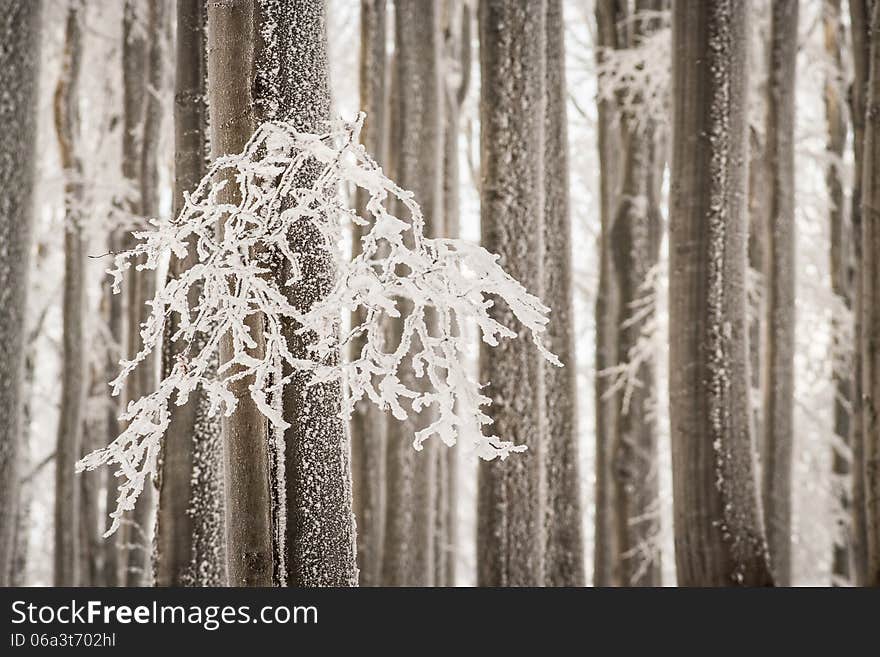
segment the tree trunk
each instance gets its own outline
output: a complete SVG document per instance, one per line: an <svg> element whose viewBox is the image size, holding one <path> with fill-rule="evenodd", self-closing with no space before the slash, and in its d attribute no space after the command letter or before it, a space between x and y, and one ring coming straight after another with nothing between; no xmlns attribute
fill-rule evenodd
<svg viewBox="0 0 880 657"><path fill-rule="evenodd" d="M863 381L862 324L863 302L863 246L862 219L864 154L866 119L866 96L868 84L871 39L869 29L869 4L867 0L849 0L851 19L851 45L853 57L853 80L850 97L853 132L854 170L852 197L853 201L851 217L853 240L852 265L850 276L855 292L854 324L855 356L851 414L856 419L851 428L852 462L853 482L852 486L853 532L853 584L864 585L867 580L867 536L865 462L863 434Z"/></svg>
<svg viewBox="0 0 880 657"><path fill-rule="evenodd" d="M25 325L32 222L32 193L34 181L38 83L40 58L40 20L42 3L38 0L0 0L0 37L4 46L0 51L0 89L4 90L4 102L0 103L0 122L5 127L0 133L0 177L4 182L0 192L0 244L4 244L4 256L0 262L0 302L4 311L0 314L0 369L4 374L0 379L0 415L4 418L0 426L0 585L7 585L13 549L20 446L22 430L22 379Z"/></svg>
<svg viewBox="0 0 880 657"><path fill-rule="evenodd" d="M765 237L765 315L763 328L765 336L763 391L762 489L766 531L774 578L778 585L791 586L791 480L793 431L795 294L794 159L794 108L798 15L798 0L775 0L772 4L765 161L768 168L766 178L769 183Z"/></svg>
<svg viewBox="0 0 880 657"><path fill-rule="evenodd" d="M272 586L273 579L272 523L266 419L251 398L248 387L253 381L251 376L234 382L231 387L238 400L235 410L221 421L224 446L226 559L229 584L233 586ZM254 118L251 94L254 59L254 0L232 0L208 4L208 80L212 158L241 151L254 131ZM260 359L263 348L263 317L254 313L248 317L248 328L257 346L252 355ZM233 357L231 335L225 335L220 344L220 364L224 363ZM236 189L229 185L225 188L224 201L235 201Z"/></svg>
<svg viewBox="0 0 880 657"><path fill-rule="evenodd" d="M864 155L862 185L862 261L861 337L862 367L864 464L867 565L865 585L880 587L880 39L874 37L880 33L880 3L875 3L872 11L869 84L866 101Z"/></svg>
<svg viewBox="0 0 880 657"><path fill-rule="evenodd" d="M545 2L524 4L515 0L484 0L480 2L481 122L481 231L483 247L500 256L500 265L530 291L541 296L543 291L544 144ZM492 347L480 344L480 379L488 384L484 392L493 402L487 413L494 421L492 432L519 445L526 445L529 450L503 460L479 463L477 536L478 584L482 586L537 586L543 584L544 538L544 455L546 435L544 361L525 335ZM496 321L516 332L512 311L498 302L488 312Z"/></svg>
<svg viewBox="0 0 880 657"><path fill-rule="evenodd" d="M283 414L290 427L279 440L284 477L277 486L284 499L275 508L277 584L301 587L357 585L356 550L352 504L350 446L345 424L339 417L343 400L340 381L308 386L309 372L285 372L293 377L282 393ZM259 120L277 119L290 121L298 131L319 132L330 117L329 75L326 48L326 10L324 0L294 0L288 3L260 0L257 5L258 42L256 56L255 104ZM306 312L330 291L337 276L332 254L327 251L317 226L301 221L288 237L291 250L302 257L302 278L288 287L288 301L301 312ZM297 358L309 358L308 345L315 339L312 334L298 335L299 323L288 319L283 328L290 352ZM275 275L280 284L292 277L286 265L275 264ZM310 188L319 169L304 172L297 185Z"/></svg>
<svg viewBox="0 0 880 657"><path fill-rule="evenodd" d="M61 76L54 95L55 128L59 144L60 160L65 179L65 211L63 307L63 336L60 407L56 453L54 586L76 586L79 582L79 483L76 478L75 464L81 455L83 413L86 396L86 382L84 326L85 296L85 252L82 221L82 166L78 155L80 126L78 104L81 52L80 3L73 2L67 12Z"/></svg>
<svg viewBox="0 0 880 657"><path fill-rule="evenodd" d="M440 3L424 0L403 0L395 4L395 23L397 92L391 98L400 105L393 125L392 144L396 144L395 163L396 183L413 193L424 214L426 232L430 238L443 235L442 195L443 117L440 70L441 26ZM434 441L427 442L422 451L416 451L412 444L415 432L426 424L430 414L423 412L402 422L392 421L388 426L387 471L387 518L383 576L387 586L429 586L434 584L434 541L438 443ZM410 301L398 300L401 318L393 322L391 344L396 345L402 333L403 320L413 310ZM408 358L400 381L409 388L417 390L425 384L411 372Z"/></svg>
<svg viewBox="0 0 880 657"><path fill-rule="evenodd" d="M826 149L831 161L827 168L826 179L829 201L831 289L833 293L848 311L852 306L852 294L847 275L849 246L847 221L844 209L844 192L840 166L844 155L847 126L841 91L844 73L841 43L841 0L825 0L823 16L825 51L832 65L825 82L825 105L827 136ZM852 375L839 357L833 361L832 376L835 394L834 409L834 433L841 446L833 445L832 452L833 492L839 511L847 516L851 513L850 492L845 484L851 476L849 457L850 435L850 408L852 401ZM851 578L852 535L850 523L845 522L835 528L832 552L832 584L847 582ZM832 317L832 332L836 337L843 334L840 317L835 313Z"/></svg>
<svg viewBox="0 0 880 657"><path fill-rule="evenodd" d="M611 230L620 187L620 136L614 116L615 110L611 101L600 99L598 103L597 137L599 162L600 193L599 278L595 309L595 373L594 380L595 396L595 500L593 585L598 586L612 586L620 583L620 562L617 541L612 474L613 437L617 421L618 403L616 394L609 394L609 378L600 373L617 362L617 319L619 311L619 296L611 251ZM602 63L602 48L616 48L619 44L620 6L613 0L597 0L596 9L597 31L596 63Z"/></svg>
<svg viewBox="0 0 880 657"><path fill-rule="evenodd" d="M658 545L659 528L659 487L656 428L651 407L655 386L654 364L649 359L639 366L636 375L639 383L629 395L619 394L613 443L612 469L616 532L621 584L627 586L656 586L660 584L661 568ZM655 131L651 120L625 113L621 118L624 156L620 198L610 236L610 249L618 284L617 345L617 363L628 363L651 316L632 322L633 308L642 295L642 287L659 256L661 221L656 205L649 205L649 199L656 199L652 182L655 176ZM650 19L639 17L632 21L629 47L636 47L655 26ZM659 10L652 1L638 3L637 12ZM636 99L639 91L631 90Z"/></svg>
<svg viewBox="0 0 880 657"><path fill-rule="evenodd" d="M224 549L222 447L219 416L210 417L207 397L200 388L191 393L185 406L172 406L170 424L164 439L161 459L155 564L156 584L160 586L221 586L226 584L226 562ZM173 216L178 216L184 207L184 193L195 189L206 172L208 132L206 96L206 12L204 4L197 0L178 0L175 91L175 168ZM171 342L170 337L179 329L178 319L171 316L163 347L163 376L169 375L178 359L186 359L190 354L183 344ZM169 269L169 280L180 276L198 261L193 238L185 260L172 259ZM201 293L200 287L191 290L190 305L195 306ZM205 346L201 340L189 346L189 352L197 353Z"/></svg>
<svg viewBox="0 0 880 657"><path fill-rule="evenodd" d="M545 405L547 416L547 437L545 461L547 482L545 565L545 584L551 586L583 586L585 582L578 445L577 390L577 362L575 346L575 322L573 305L569 192L564 31L562 0L548 0L546 16L546 62L543 164L544 168L544 209L543 222L544 260L543 285L545 292L544 301L552 310L548 333L548 347L566 366L561 368L545 363Z"/></svg>
<svg viewBox="0 0 880 657"><path fill-rule="evenodd" d="M103 576L101 555L103 550L100 525L100 498L104 488L103 471L83 471L77 475L80 496L79 505L80 575L79 582L80 586L97 586L101 584ZM85 403L82 434L81 457L103 446L103 440L106 435L105 426L106 417L92 412L95 404L103 404L106 400L106 382L103 377L104 369L90 367L88 377L88 398ZM89 349L95 348L94 342L89 340Z"/></svg>
<svg viewBox="0 0 880 657"><path fill-rule="evenodd" d="M715 0L694 4L677 0L673 5L673 164L671 173L670 236L670 404L677 574L680 586L772 585L756 482L750 421L747 323L745 313L746 239L745 207L746 179L745 89L746 4L724 0Z"/></svg>
<svg viewBox="0 0 880 657"><path fill-rule="evenodd" d="M354 511L357 523L357 559L361 586L375 586L381 583L385 521L385 485L386 425L384 413L367 400L360 400L355 407L350 422L352 461L353 496ZM381 165L385 165L386 142L385 135L386 73L386 0L361 0L360 107L368 115L360 137L365 148ZM365 227L355 224L352 228L352 254L354 258L361 252L361 240L365 234ZM352 340L350 351L352 358L358 357L366 345L366 334L361 334ZM370 196L361 187L356 192L356 210L363 216ZM353 326L365 321L366 311L358 308L352 319Z"/></svg>

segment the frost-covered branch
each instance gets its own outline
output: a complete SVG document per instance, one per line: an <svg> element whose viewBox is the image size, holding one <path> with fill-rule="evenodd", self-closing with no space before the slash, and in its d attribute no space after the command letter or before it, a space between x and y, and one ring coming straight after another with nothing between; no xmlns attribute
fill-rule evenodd
<svg viewBox="0 0 880 657"><path fill-rule="evenodd" d="M462 436L486 460L526 449L482 431L491 421L482 408L490 403L466 368L467 323L476 323L486 344L517 335L491 318L487 310L498 301L506 304L529 333L540 352L553 363L560 364L540 343L550 310L499 266L497 256L461 240L425 238L421 211L411 195L387 178L358 142L363 117L352 123L335 122L324 135L301 133L282 121L264 123L240 154L219 158L186 202L178 218L153 221L154 230L136 232L136 247L116 257L113 273L117 293L126 269L156 269L167 254L182 260L194 241L199 262L157 290L147 321L141 327L142 348L112 383L114 395L122 392L125 379L157 348L172 315L177 315L177 330L167 338L184 346L173 369L150 395L130 401L121 418L128 426L112 444L85 457L78 465L79 471L111 464L122 481L110 533L116 529L124 512L133 508L147 478L153 474L162 436L170 423L170 404L183 405L198 386L205 391L212 413L230 414L238 402L229 385L238 379L250 379L249 395L276 430L289 426L273 401L297 371L311 371L313 384L342 377L348 384L342 413L347 419L355 403L365 397L400 420L432 406L434 422L414 435L415 449L434 436L451 446ZM288 237L299 222L310 222L337 263L338 275L332 292L304 313L289 303L285 288L299 279L308 255L293 251ZM345 220L368 227L359 256L349 260L341 257L341 224ZM283 336L282 321L296 320L302 333L313 337L309 359L293 357ZM370 195L363 217L344 205L339 190L347 183L362 188ZM412 304L398 344L387 344L384 328L387 318L398 317L403 299ZM214 374L211 365L224 335L231 336L235 355ZM336 355L355 335L366 335L365 347L349 362L337 363ZM263 355L253 356L256 343L246 321L256 314L264 319ZM398 374L407 367L428 384L421 389L406 388ZM365 321L343 332L342 316L361 308ZM223 203L219 194L226 184L237 184L239 203ZM293 274L288 281L277 281L278 260Z"/></svg>

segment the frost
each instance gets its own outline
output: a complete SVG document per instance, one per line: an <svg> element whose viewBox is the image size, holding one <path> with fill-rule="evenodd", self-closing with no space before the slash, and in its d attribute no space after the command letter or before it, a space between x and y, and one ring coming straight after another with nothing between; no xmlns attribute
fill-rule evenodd
<svg viewBox="0 0 880 657"><path fill-rule="evenodd" d="M288 122L264 122L240 154L219 158L187 200L177 219L152 221L153 229L134 233L138 244L115 258L114 289L118 293L124 272L137 262L136 269L156 269L167 255L183 260L193 240L199 261L156 291L147 321L141 326L142 350L131 360L122 362L121 374L112 382L114 396L122 392L125 380L158 346L171 315L178 315L178 328L168 339L185 345L172 369L151 394L131 402L120 418L128 425L115 442L84 457L77 465L78 471L113 465L121 482L109 535L118 528L124 512L133 508L147 478L154 473L161 439L170 421L169 403L182 405L197 387L204 389L211 414L231 414L238 402L228 384L251 377L250 396L277 432L289 427L273 400L298 372L311 372L310 385L342 378L348 383L341 416L346 420L363 397L400 419L432 406L434 422L414 435L415 449L434 436L451 446L463 436L483 459L503 458L526 448L481 431L491 421L482 408L490 403L466 368L467 323L474 323L489 346L517 334L490 317L488 309L499 300L508 306L547 360L562 365L541 343L550 310L498 265L498 256L463 240L425 238L422 214L412 195L387 178L358 142L364 114L352 122L335 121L323 135L298 132ZM291 305L266 263L265 254L277 252L293 273L286 286L298 280L302 254L293 252L287 235L301 221L310 221L337 262L338 277L330 293L303 314ZM309 359L293 357L282 332L283 319L299 322L301 334L314 335ZM350 260L342 258L342 221L368 227L360 254ZM412 306L398 343L386 345L384 325L404 301ZM348 185L362 188L370 196L363 216L346 207L338 191ZM230 334L236 355L213 374L211 363L223 335ZM265 345L262 355L254 355L255 342L245 321L254 314L263 316ZM335 355L356 336L366 336L363 349L348 362L336 363ZM239 204L222 203L217 196L228 180L239 187ZM412 390L402 383L401 368L409 368L428 384ZM364 321L343 332L342 317L358 309ZM409 218L391 215L388 206L406 208ZM191 303L190 292L201 289L197 302ZM296 186L303 179L314 181L308 188ZM304 167L319 174L303 177Z"/></svg>

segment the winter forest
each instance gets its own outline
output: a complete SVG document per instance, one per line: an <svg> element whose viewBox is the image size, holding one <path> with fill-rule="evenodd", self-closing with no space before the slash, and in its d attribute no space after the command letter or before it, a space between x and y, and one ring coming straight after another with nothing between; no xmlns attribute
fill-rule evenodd
<svg viewBox="0 0 880 657"><path fill-rule="evenodd" d="M489 586L880 586L880 172L880 1L845 0L0 0L0 586Z"/></svg>

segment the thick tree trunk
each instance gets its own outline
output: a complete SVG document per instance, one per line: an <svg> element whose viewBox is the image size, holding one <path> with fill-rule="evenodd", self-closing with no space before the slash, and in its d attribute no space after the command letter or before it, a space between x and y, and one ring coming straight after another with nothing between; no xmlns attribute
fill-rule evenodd
<svg viewBox="0 0 880 657"><path fill-rule="evenodd" d="M82 166L78 155L80 126L78 104L81 53L80 4L74 1L67 12L61 76L54 95L55 128L59 144L60 160L65 179L65 222L64 253L65 257L62 310L63 332L61 395L55 463L56 468L54 565L54 582L56 586L76 586L79 582L79 483L76 478L75 463L80 458L86 386L84 323L85 299L85 252L82 222Z"/></svg>
<svg viewBox="0 0 880 657"><path fill-rule="evenodd" d="M271 586L273 582L272 524L267 433L267 421L251 398L248 388L253 379L249 377L234 382L231 387L239 401L233 413L222 420L224 452L226 560L229 584L233 586ZM241 152L254 130L254 116L251 95L254 60L254 23L255 9L253 0L232 0L208 4L208 80L212 157ZM263 317L255 314L248 317L248 329L257 345L252 356L259 358L263 354ZM220 364L232 358L232 338L227 334L220 343ZM236 190L227 185L226 201L235 201Z"/></svg>
<svg viewBox="0 0 880 657"><path fill-rule="evenodd" d="M862 349L863 277L862 273L863 237L862 233L863 201L863 173L865 156L866 98L868 83L871 39L869 29L869 0L849 0L851 32L851 46L853 57L853 80L850 97L853 132L854 171L852 197L853 201L851 217L853 239L852 266L850 276L853 283L855 295L854 310L854 338L856 346L851 413L856 420L851 427L852 464L853 584L862 585L867 581L867 536L865 462L863 434L863 356Z"/></svg>
<svg viewBox="0 0 880 657"><path fill-rule="evenodd" d="M583 586L585 582L578 445L577 364L573 305L569 192L564 31L562 0L548 0L546 18L546 63L544 133L544 213L543 218L545 302L552 310L548 333L548 347L564 364L563 369L545 363L545 405L547 416L547 437L545 461L547 482L545 569L545 584L551 586Z"/></svg>
<svg viewBox="0 0 880 657"><path fill-rule="evenodd" d="M30 255L37 114L37 101L40 55L40 23L42 3L38 0L0 0L0 39L4 45L0 50L0 89L4 90L4 100L0 105L0 123L5 127L0 133L0 177L4 182L0 191L0 244L4 244L4 256L0 263L0 354L0 416L3 420L0 424L0 585L7 585L13 549L19 477L18 465L22 427L22 378L26 308Z"/></svg>
<svg viewBox="0 0 880 657"><path fill-rule="evenodd" d="M543 295L543 228L544 206L543 156L545 27L545 2L524 4L515 0L484 0L480 2L481 122L481 230L483 247L499 255L502 266L533 293ZM480 379L488 383L484 393L493 401L488 413L494 421L492 432L519 445L526 445L529 450L506 459L480 463L478 484L477 575L480 586L530 586L543 584L544 540L544 455L546 440L544 362L526 336L521 335L492 348L480 344ZM516 331L511 310L498 303L489 310L494 320Z"/></svg>
<svg viewBox="0 0 880 657"><path fill-rule="evenodd" d="M829 201L831 287L833 293L848 310L852 308L852 293L847 276L849 238L846 214L844 210L844 192L840 163L843 159L847 132L847 122L841 88L844 73L841 43L841 0L825 0L823 15L825 51L832 65L825 84L825 106L827 133L826 149L831 161L825 174ZM840 360L834 360L832 374L835 392L834 411L834 433L841 446L833 445L832 452L833 493L839 512L851 514L850 491L845 483L851 476L848 448L850 444L850 406L852 402L852 375ZM836 528L832 550L832 584L848 582L851 574L852 543L850 522L845 522ZM838 337L843 333L840 318L836 313L832 318L833 334Z"/></svg>
<svg viewBox="0 0 880 657"><path fill-rule="evenodd" d="M791 585L791 486L794 386L795 229L794 224L794 107L798 17L798 0L775 0L772 4L765 161L768 168L767 218L765 234L765 312L764 325L765 341L763 391L762 489L766 531L774 578L778 585Z"/></svg>
<svg viewBox="0 0 880 657"><path fill-rule="evenodd" d="M593 585L598 586L612 586L620 583L620 563L617 542L612 473L613 463L613 440L617 419L618 406L617 395L609 395L610 379L600 373L617 362L617 319L619 311L619 296L611 251L611 232L620 186L620 136L614 116L615 110L611 101L600 99L598 103L597 137L599 162L600 192L599 278L595 309L595 432L595 503ZM596 9L597 30L596 59L601 62L603 48L616 48L619 44L620 6L613 0L597 0Z"/></svg>
<svg viewBox="0 0 880 657"><path fill-rule="evenodd" d="M385 522L385 471L386 425L384 413L367 400L361 400L355 407L350 423L351 439L353 491L352 495L357 526L357 559L361 586L375 586L381 583ZM360 107L368 115L360 137L365 148L381 165L385 165L386 142L385 135L386 75L386 0L361 0ZM361 252L361 240L365 234L365 227L354 224L352 230L353 257ZM362 334L352 340L350 352L353 358L358 357L366 345L366 335ZM357 188L356 209L362 216L369 198L365 190ZM365 310L359 309L352 318L353 326L365 321Z"/></svg>
<svg viewBox="0 0 880 657"><path fill-rule="evenodd" d="M393 125L392 143L397 147L394 155L396 180L403 188L411 191L422 209L429 237L443 235L442 197L443 117L440 70L441 26L440 3L423 0L405 0L395 4L396 69L397 89L391 100L399 104ZM428 586L434 583L434 546L437 443L427 442L421 452L411 446L415 432L427 422L427 415L422 413L403 422L393 421L388 424L386 537L383 570L384 584L394 586ZM402 331L402 321L412 310L411 302L398 301L402 319L393 322L391 343L397 345ZM409 369L409 360L401 377L403 385L418 390L424 383Z"/></svg>
<svg viewBox="0 0 880 657"><path fill-rule="evenodd" d="M880 3L875 3L872 11L869 85L866 100L864 154L862 184L862 260L861 339L862 367L865 510L867 543L866 558L867 567L865 585L880 587L880 37Z"/></svg>
<svg viewBox="0 0 880 657"><path fill-rule="evenodd" d="M749 411L748 344L745 305L746 247L745 199L746 185L745 82L746 4L727 0L713 0L696 4L677 0L673 5L673 153L671 179L670 268L670 403L677 573L679 584L687 586L772 585L757 489Z"/></svg>
<svg viewBox="0 0 880 657"><path fill-rule="evenodd" d="M283 415L290 426L280 441L284 478L277 489L284 499L275 503L276 559L276 583L298 587L353 586L357 584L356 548L351 483L350 446L345 424L339 417L343 395L339 381L308 386L309 372L286 373L293 377L282 393ZM324 0L257 1L258 44L256 54L255 104L258 118L288 120L300 131L319 132L330 117L329 75L326 48L326 9ZM288 236L292 252L302 255L302 278L288 287L288 301L303 313L328 293L335 282L336 272L332 253L327 251L317 226L302 221ZM308 346L315 336L297 333L301 325L289 319L284 328L288 348L296 358L309 358ZM285 282L292 276L286 265L276 265L277 281ZM310 188L317 172L306 171L297 185Z"/></svg>
<svg viewBox="0 0 880 657"><path fill-rule="evenodd" d="M170 425L164 439L161 459L155 564L156 584L160 586L221 586L226 584L226 563L224 550L222 448L219 416L209 417L207 396L200 389L191 393L185 406L172 406ZM179 215L184 205L184 193L194 190L206 172L208 132L206 93L206 7L200 0L178 0L175 91L175 167L173 216ZM171 317L163 348L163 375L168 376L178 359L185 359L204 348L202 341L189 345L189 351L181 344L171 342L170 337L178 328L177 317ZM171 259L169 279L180 276L198 261L193 238L186 260ZM197 304L201 289L193 288L190 299L191 307Z"/></svg>

